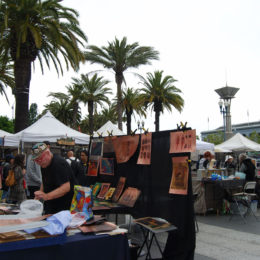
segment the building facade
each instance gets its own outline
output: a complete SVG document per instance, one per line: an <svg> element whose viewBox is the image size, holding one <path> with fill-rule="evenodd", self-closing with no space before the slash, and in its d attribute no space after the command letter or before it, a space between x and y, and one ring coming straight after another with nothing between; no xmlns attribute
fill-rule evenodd
<svg viewBox="0 0 260 260"><path fill-rule="evenodd" d="M260 134L260 121L256 121L254 122L250 122L246 123L236 124L232 125L232 130L233 134L239 133L247 137L249 137L251 133L256 132L259 136ZM217 134L221 132L223 132L223 126L214 130L204 131L201 132L201 140L203 140L210 134Z"/></svg>

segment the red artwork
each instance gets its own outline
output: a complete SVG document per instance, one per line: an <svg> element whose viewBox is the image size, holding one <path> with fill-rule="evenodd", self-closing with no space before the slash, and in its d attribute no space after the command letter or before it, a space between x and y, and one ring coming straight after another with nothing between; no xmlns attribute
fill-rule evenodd
<svg viewBox="0 0 260 260"><path fill-rule="evenodd" d="M191 152L195 152L196 148L196 131L194 130L189 130L187 131L171 132L170 135L170 149L169 153L178 153Z"/></svg>
<svg viewBox="0 0 260 260"><path fill-rule="evenodd" d="M89 162L87 176L97 176L98 172L99 160L94 159L90 159Z"/></svg>
<svg viewBox="0 0 260 260"><path fill-rule="evenodd" d="M178 194L187 195L188 183L188 175L189 171L188 162L188 157L173 157L172 160L173 167L172 168L172 176L170 186L169 193L174 194Z"/></svg>
<svg viewBox="0 0 260 260"><path fill-rule="evenodd" d="M141 137L141 145L138 159L137 164L146 165L150 165L151 161L151 153L152 137L152 133L148 133L146 134L142 134Z"/></svg>

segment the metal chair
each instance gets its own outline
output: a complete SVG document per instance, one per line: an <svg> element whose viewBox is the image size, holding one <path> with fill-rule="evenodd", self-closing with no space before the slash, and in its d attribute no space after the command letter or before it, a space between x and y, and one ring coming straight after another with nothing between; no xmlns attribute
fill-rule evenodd
<svg viewBox="0 0 260 260"><path fill-rule="evenodd" d="M233 194L232 197L231 202L233 202L233 207L235 207L237 211L245 223L246 223L245 217L251 213L255 218L258 221L257 217L252 210L251 206L252 200L252 198L257 198L257 194L255 192L256 182L248 182L244 185L243 192ZM234 208L229 211L231 211L231 215L229 220L231 220L234 214ZM242 208L246 209L244 213L243 211Z"/></svg>

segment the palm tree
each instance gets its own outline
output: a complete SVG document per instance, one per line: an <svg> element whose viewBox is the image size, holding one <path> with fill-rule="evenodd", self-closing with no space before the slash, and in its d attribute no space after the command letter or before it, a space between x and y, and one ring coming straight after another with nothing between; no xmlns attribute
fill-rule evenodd
<svg viewBox="0 0 260 260"><path fill-rule="evenodd" d="M78 113L80 113L80 109L79 104L82 100L82 93L83 89L82 86L77 78L72 78L73 82L72 84L66 87L71 98L70 97L70 102L73 109L73 118L72 127L75 129L77 129L78 125L77 118Z"/></svg>
<svg viewBox="0 0 260 260"><path fill-rule="evenodd" d="M130 135L131 133L131 118L134 112L135 112L140 115L146 116L146 115L145 111L142 106L140 100L139 90L135 90L132 88L127 88L123 93L122 103L124 112L126 116L127 126L127 134Z"/></svg>
<svg viewBox="0 0 260 260"><path fill-rule="evenodd" d="M0 53L0 93L1 95L5 95L5 97L8 103L9 103L9 101L6 93L5 90L6 87L10 87L13 91L15 84L13 72L13 65L10 58L6 60L3 54L4 53Z"/></svg>
<svg viewBox="0 0 260 260"><path fill-rule="evenodd" d="M108 80L104 80L102 76L100 78L96 73L91 77L90 78L88 74L81 74L81 79L80 81L83 88L82 96L82 100L84 104L88 104L89 122L89 127L90 135L94 134L93 133L94 126L93 121L94 108L96 108L99 104L102 108L104 103L110 104L109 98L107 95L112 93L110 88L103 87L109 83L109 81Z"/></svg>
<svg viewBox="0 0 260 260"><path fill-rule="evenodd" d="M70 99L69 96L64 93L59 92L53 93L53 92L48 95L48 96L52 96L54 98L49 104L45 105L45 108L42 114L45 114L48 109L55 117L56 118L65 124L65 125L70 126L72 125L74 116L73 113L73 108L71 105ZM77 116L77 121L79 121L81 116L80 112Z"/></svg>
<svg viewBox="0 0 260 260"><path fill-rule="evenodd" d="M72 67L76 71L79 67L79 63L85 59L78 45L84 46L88 39L79 27L78 14L75 10L62 6L58 0L1 0L0 5L0 31L1 35L0 44L0 53L3 52L5 58L11 57L14 63L14 67L15 87L14 92L16 100L15 121L15 132L22 130L28 125L28 112L29 94L31 75L31 65L36 59L40 62L40 66L43 74L43 63L45 62L49 69L52 62L58 74L63 72L62 60L64 60L66 68Z"/></svg>
<svg viewBox="0 0 260 260"><path fill-rule="evenodd" d="M131 68L137 68L141 65L151 64L150 63L151 60L158 60L159 53L151 47L141 46L136 42L132 44L127 44L127 39L125 36L120 42L117 38L112 42L108 42L108 46L100 48L92 45L87 47L90 50L85 52L85 58L92 63L100 64L105 68L114 70L115 75L115 79L117 86L117 104L118 122L118 126L122 131L122 91L121 87L124 80L125 82L124 73L125 71Z"/></svg>
<svg viewBox="0 0 260 260"><path fill-rule="evenodd" d="M154 74L150 73L147 73L147 79L141 77L141 83L145 86L140 90L144 92L141 95L141 99L145 107L151 107L155 113L155 132L159 131L159 123L160 113L164 111L164 108L171 112L172 110L172 106L180 112L182 111L184 105L184 101L178 93L182 93L180 89L177 88L172 84L177 81L171 76L167 76L163 77L163 71L155 71Z"/></svg>

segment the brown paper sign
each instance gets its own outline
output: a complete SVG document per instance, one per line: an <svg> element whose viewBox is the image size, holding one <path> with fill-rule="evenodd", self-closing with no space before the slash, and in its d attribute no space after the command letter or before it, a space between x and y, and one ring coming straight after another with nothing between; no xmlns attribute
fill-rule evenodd
<svg viewBox="0 0 260 260"><path fill-rule="evenodd" d="M194 130L189 130L187 131L171 132L170 135L170 149L169 153L176 153L191 152L195 152L196 148L196 131Z"/></svg>
<svg viewBox="0 0 260 260"><path fill-rule="evenodd" d="M138 159L137 164L146 165L150 165L151 161L151 153L152 137L152 133L148 133L146 134L142 134L141 137L141 143L139 155Z"/></svg>
<svg viewBox="0 0 260 260"><path fill-rule="evenodd" d="M170 186L169 193L174 194L178 194L187 195L188 183L188 177L189 169L187 159L188 161L188 157L173 157L172 160L173 167L172 168L172 176Z"/></svg>
<svg viewBox="0 0 260 260"><path fill-rule="evenodd" d="M136 136L128 136L118 137L114 139L113 140L114 151L115 151L117 163L122 163L126 162L132 157L136 150L138 145L139 139L139 135L134 135Z"/></svg>

